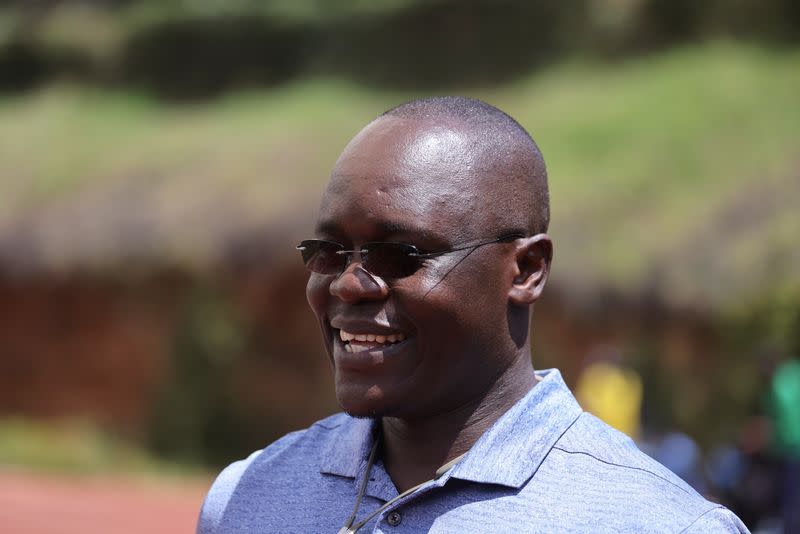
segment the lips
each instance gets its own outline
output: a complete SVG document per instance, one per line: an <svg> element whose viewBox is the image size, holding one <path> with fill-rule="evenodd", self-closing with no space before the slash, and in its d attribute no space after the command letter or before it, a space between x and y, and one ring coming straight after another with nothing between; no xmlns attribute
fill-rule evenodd
<svg viewBox="0 0 800 534"><path fill-rule="evenodd" d="M404 346L411 334L404 329L392 326L382 321L378 322L374 320L360 320L339 316L333 318L329 323L335 349L333 353L338 353L337 361L344 357L348 362L357 355L367 359L362 363L369 361L378 362L372 358L377 357L381 360L386 356L394 354Z"/></svg>

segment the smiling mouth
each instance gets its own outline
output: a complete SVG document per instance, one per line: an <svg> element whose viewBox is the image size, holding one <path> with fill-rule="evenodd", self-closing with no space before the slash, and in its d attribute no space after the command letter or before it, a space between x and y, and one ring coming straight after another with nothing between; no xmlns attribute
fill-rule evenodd
<svg viewBox="0 0 800 534"><path fill-rule="evenodd" d="M370 333L353 333L343 330L339 330L338 335L343 344L346 351L352 353L383 349L403 342L407 337L405 334L399 333L387 335L374 334Z"/></svg>

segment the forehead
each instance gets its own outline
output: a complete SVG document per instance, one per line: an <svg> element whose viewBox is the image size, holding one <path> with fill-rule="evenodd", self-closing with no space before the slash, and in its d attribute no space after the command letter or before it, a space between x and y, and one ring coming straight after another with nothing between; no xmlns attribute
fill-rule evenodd
<svg viewBox="0 0 800 534"><path fill-rule="evenodd" d="M425 234L429 237L441 236L454 239L474 233L476 222L486 209L481 200L479 170L483 154L475 135L468 128L452 123L435 123L390 117L384 117L367 126L347 146L334 167L331 178L323 198L318 226L323 230L334 229L370 240L384 234Z"/></svg>

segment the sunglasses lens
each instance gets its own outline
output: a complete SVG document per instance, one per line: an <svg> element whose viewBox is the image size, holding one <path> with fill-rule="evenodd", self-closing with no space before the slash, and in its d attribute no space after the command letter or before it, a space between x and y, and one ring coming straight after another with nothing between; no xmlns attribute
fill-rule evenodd
<svg viewBox="0 0 800 534"><path fill-rule="evenodd" d="M314 272L322 274L339 274L343 269L347 259L345 255L337 254L338 251L343 250L343 246L337 243L318 240L307 240L300 243L299 248L304 262L307 268Z"/></svg>
<svg viewBox="0 0 800 534"><path fill-rule="evenodd" d="M413 246L400 243L372 243L364 247L366 253L362 256L364 267L368 272L384 278L400 278L408 276L417 270L419 263L415 255L417 251Z"/></svg>

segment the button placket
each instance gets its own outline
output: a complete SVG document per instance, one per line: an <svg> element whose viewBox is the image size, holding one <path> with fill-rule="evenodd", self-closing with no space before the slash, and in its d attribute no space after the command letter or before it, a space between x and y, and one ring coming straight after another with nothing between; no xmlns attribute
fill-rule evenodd
<svg viewBox="0 0 800 534"><path fill-rule="evenodd" d="M395 527L399 525L402 521L402 515L397 511L391 511L386 517L386 521L390 526Z"/></svg>

